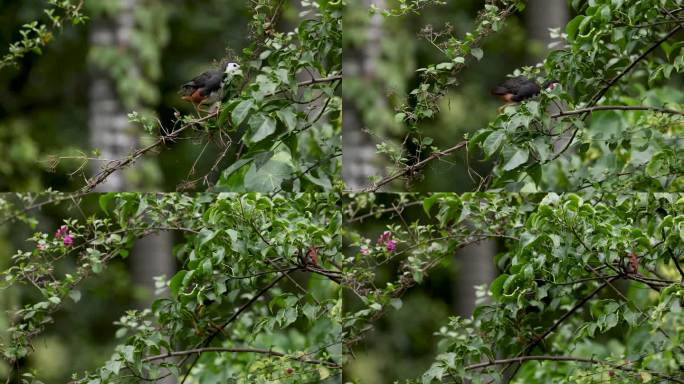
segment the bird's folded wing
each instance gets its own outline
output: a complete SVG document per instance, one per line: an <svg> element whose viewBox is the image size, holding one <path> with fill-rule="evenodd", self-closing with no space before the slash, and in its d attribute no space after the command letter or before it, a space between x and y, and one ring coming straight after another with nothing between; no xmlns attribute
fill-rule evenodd
<svg viewBox="0 0 684 384"><path fill-rule="evenodd" d="M492 95L504 95L512 92L507 88L503 86L498 86L490 90Z"/></svg>
<svg viewBox="0 0 684 384"><path fill-rule="evenodd" d="M190 95L198 89L204 87L207 82L212 78L212 74L209 70L199 75L188 82L182 85L179 94L184 95Z"/></svg>
<svg viewBox="0 0 684 384"><path fill-rule="evenodd" d="M536 95L540 92L540 88L535 82L529 81L520 85L514 98L515 101L521 101L532 97Z"/></svg>

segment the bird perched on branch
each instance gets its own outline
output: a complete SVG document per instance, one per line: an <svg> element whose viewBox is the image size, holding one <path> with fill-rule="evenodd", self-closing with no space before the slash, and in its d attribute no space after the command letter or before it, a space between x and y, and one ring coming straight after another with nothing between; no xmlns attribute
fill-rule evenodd
<svg viewBox="0 0 684 384"><path fill-rule="evenodd" d="M318 267L318 248L314 246L309 246L306 252L300 250L298 253L300 265L307 267Z"/></svg>
<svg viewBox="0 0 684 384"><path fill-rule="evenodd" d="M215 69L209 70L192 79L192 80L182 85L179 93L183 99L194 104L195 107L198 111L201 105L210 105L222 99L224 91L227 76L232 74L240 69L239 64L231 62L224 62L220 69Z"/></svg>
<svg viewBox="0 0 684 384"><path fill-rule="evenodd" d="M491 90L491 94L498 97L507 104L520 102L533 97L540 93L542 89L550 91L560 84L556 79L547 81L540 87L537 82L522 76L507 79L505 82Z"/></svg>

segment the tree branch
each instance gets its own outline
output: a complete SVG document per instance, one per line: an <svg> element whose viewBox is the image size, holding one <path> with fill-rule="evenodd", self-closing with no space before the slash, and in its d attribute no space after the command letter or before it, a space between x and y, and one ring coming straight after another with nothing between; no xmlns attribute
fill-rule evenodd
<svg viewBox="0 0 684 384"><path fill-rule="evenodd" d="M568 111L561 111L555 114L550 115L551 118L556 118L566 116L588 113L595 111L616 110L654 111L655 112L671 114L684 116L684 112L666 108L659 107L645 106L633 106L611 105L599 105L601 106L596 106L584 108Z"/></svg>
<svg viewBox="0 0 684 384"><path fill-rule="evenodd" d="M679 379L675 377L666 375L658 372L642 369L637 369L626 367L625 364L617 364L598 360L591 358L586 358L570 356L558 356L538 355L536 356L523 356L505 359L495 360L470 365L465 367L465 370L474 370L496 365L504 364L519 363L527 361L556 361L577 362L610 366L612 368L623 371L636 373L640 371L644 371L662 379L677 383L681 383L684 384L684 380Z"/></svg>
<svg viewBox="0 0 684 384"><path fill-rule="evenodd" d="M194 349L199 349L201 352L197 352L197 356L189 366L185 375L179 384L184 384L190 374L192 369L199 359L202 353L201 350L209 345L218 334L222 332L229 325L241 314L282 279L286 276L289 276L289 272L284 272L272 281L267 286L263 288L248 301L244 304L224 323L220 326L210 335ZM186 357L193 355L189 354Z"/></svg>
<svg viewBox="0 0 684 384"><path fill-rule="evenodd" d="M634 60L632 63L616 76L610 80L609 80L607 84L593 96L590 102L590 106L595 105L607 92L610 88L614 85L623 77L628 73L642 60L652 52L656 50L659 46L675 34L682 29L682 25L678 23L678 25L662 38L655 43Z"/></svg>
<svg viewBox="0 0 684 384"><path fill-rule="evenodd" d="M125 158L109 161L102 170L87 180L85 185L79 191L83 193L90 192L103 182L113 173L130 165L147 153L162 145L167 141L173 141L179 137L181 133L193 126L218 116L220 111L216 111L208 114L201 118L190 121L178 129L166 134L160 136L156 141L149 145L139 149L130 154ZM337 81L342 79L342 75L334 75L322 78L315 78L298 83L296 87L302 87L320 83ZM274 96L288 91L288 89L283 89L263 97Z"/></svg>
<svg viewBox="0 0 684 384"><path fill-rule="evenodd" d="M668 247L667 250L670 255L673 262L681 277L681 281L684 281L684 271L680 265L677 259L677 257L672 250Z"/></svg>
<svg viewBox="0 0 684 384"><path fill-rule="evenodd" d="M336 369L342 369L341 365L331 362L312 359L307 359L303 356L299 357L291 356L284 353L274 351L270 349L239 347L226 348L218 347L205 347L181 351L171 351L164 354L148 357L143 359L142 362L150 362L158 360L163 360L171 357L175 357L196 354L201 354L207 352L222 352L251 353L266 354L270 356L287 357L294 360L309 364L324 365Z"/></svg>
<svg viewBox="0 0 684 384"><path fill-rule="evenodd" d="M434 152L423 160L412 165L406 166L404 169L384 178L381 180L359 191L350 191L353 192L375 192L381 187L396 179L421 169L427 165L430 161L444 157L464 147L468 144L468 140L464 140L452 147L443 151Z"/></svg>
<svg viewBox="0 0 684 384"><path fill-rule="evenodd" d="M642 60L661 45L663 43L683 28L681 22L675 28L662 38L656 42L638 57L627 67L615 77L608 81L608 84L605 86L594 95L589 103L588 108L595 106L597 102L601 99L613 85L628 73ZM570 146L573 142L580 128L575 128L571 136L565 145L551 160L555 160L563 154ZM589 114L589 112L584 112L583 121Z"/></svg>
<svg viewBox="0 0 684 384"><path fill-rule="evenodd" d="M535 347L540 343L549 335L568 318L592 298L613 281L620 277L616 276L608 279L577 303L569 310L552 324L543 334L538 337L530 344L523 349L516 357L517 359L522 358ZM515 375L520 367L520 365L518 365L508 379L510 381ZM517 360L511 360L503 370L506 371Z"/></svg>

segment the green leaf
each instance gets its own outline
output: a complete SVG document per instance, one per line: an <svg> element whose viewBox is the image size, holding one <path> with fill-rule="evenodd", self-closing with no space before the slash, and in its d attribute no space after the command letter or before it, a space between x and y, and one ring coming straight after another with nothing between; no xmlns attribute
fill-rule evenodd
<svg viewBox="0 0 684 384"><path fill-rule="evenodd" d="M230 165L229 167L224 170L222 174L222 178L226 179L237 170L244 166L245 165L250 163L255 159L253 158L243 158L239 160Z"/></svg>
<svg viewBox="0 0 684 384"><path fill-rule="evenodd" d="M578 32L578 27L585 17L584 15L578 15L569 22L566 26L566 33L568 37L568 41L572 42L575 38Z"/></svg>
<svg viewBox="0 0 684 384"><path fill-rule="evenodd" d="M521 165L527 162L529 155L529 150L526 148L516 148L515 152L503 167L503 170L508 171L518 168Z"/></svg>
<svg viewBox="0 0 684 384"><path fill-rule="evenodd" d="M444 367L440 366L435 363L422 375L421 382L423 384L429 384L436 380L439 382L441 382L446 369Z"/></svg>
<svg viewBox="0 0 684 384"><path fill-rule="evenodd" d="M217 231L214 231L208 228L202 228L199 233L198 236L200 241L200 245L203 245L210 241L217 235Z"/></svg>
<svg viewBox="0 0 684 384"><path fill-rule="evenodd" d="M254 101L250 98L239 103L233 110L231 115L233 123L235 127L239 126L246 118L249 114L254 105Z"/></svg>
<svg viewBox="0 0 684 384"><path fill-rule="evenodd" d="M80 291L78 290L73 290L69 292L69 297L76 303L80 301L81 297L82 296Z"/></svg>
<svg viewBox="0 0 684 384"><path fill-rule="evenodd" d="M105 365L105 369L106 369L112 373L112 374L117 375L122 367L123 367L123 363L117 359L113 359L115 360L109 360Z"/></svg>
<svg viewBox="0 0 684 384"><path fill-rule="evenodd" d="M603 21L610 21L612 17L611 10L609 5L603 5L603 7L601 9L600 14Z"/></svg>
<svg viewBox="0 0 684 384"><path fill-rule="evenodd" d="M246 190L257 192L272 192L280 188L282 182L291 176L294 168L292 164L292 159L289 153L281 151L272 156L266 163L259 167L255 164L252 164L244 179L244 185Z"/></svg>
<svg viewBox="0 0 684 384"><path fill-rule="evenodd" d="M493 297L499 299L503 291L503 286L506 281L509 277L509 275L507 274L503 274L499 276L491 283L490 288L490 293L491 291Z"/></svg>
<svg viewBox="0 0 684 384"><path fill-rule="evenodd" d="M281 326L285 327L293 323L297 320L298 313L296 305L291 307L289 307L284 310L284 318L283 316L284 321Z"/></svg>
<svg viewBox="0 0 684 384"><path fill-rule="evenodd" d="M121 355L123 356L125 361L129 362L133 362L134 360L135 347L131 345L127 345L120 348Z"/></svg>
<svg viewBox="0 0 684 384"><path fill-rule="evenodd" d="M535 163L526 170L527 174L531 177L534 182L537 187L541 184L542 174L542 168L541 164L537 163Z"/></svg>
<svg viewBox="0 0 684 384"><path fill-rule="evenodd" d="M624 320L632 327L637 326L639 317L639 313L633 311L627 307L625 307L623 315Z"/></svg>
<svg viewBox="0 0 684 384"><path fill-rule="evenodd" d="M187 272L186 270L182 270L178 272L174 275L174 276L169 282L169 287L171 292L173 296L177 296L182 285L184 279Z"/></svg>
<svg viewBox="0 0 684 384"><path fill-rule="evenodd" d="M249 140L250 143L256 143L264 139L270 135L275 132L276 127L276 123L274 119L268 115L262 114L258 114L249 119L249 125L253 133Z"/></svg>
<svg viewBox="0 0 684 384"><path fill-rule="evenodd" d="M108 209L107 209L109 202L117 196L117 194L113 192L109 192L101 195L100 196L98 200L99 205L102 210L105 214L109 215Z"/></svg>
<svg viewBox="0 0 684 384"><path fill-rule="evenodd" d="M202 273L207 276L208 276L212 275L213 269L211 258L206 258L202 264Z"/></svg>
<svg viewBox="0 0 684 384"><path fill-rule="evenodd" d="M431 208L432 207L439 197L438 195L433 195L423 200L423 208L426 213L429 217Z"/></svg>
<svg viewBox="0 0 684 384"><path fill-rule="evenodd" d="M284 123L288 130L289 131L296 129L297 125L297 116L289 106L287 109L281 109L276 112L276 114L280 120Z"/></svg>
<svg viewBox="0 0 684 384"><path fill-rule="evenodd" d="M498 151L502 144L505 137L504 131L500 130L495 130L484 140L483 147L485 153L489 158L493 154Z"/></svg>
<svg viewBox="0 0 684 384"><path fill-rule="evenodd" d="M221 128L225 125L228 119L231 115L231 111L235 110L229 106L228 107L224 107L220 112L218 120L218 127Z"/></svg>
<svg viewBox="0 0 684 384"><path fill-rule="evenodd" d="M478 48L473 48L470 53L471 53L471 55L475 57L478 61L482 59L483 55L484 54L482 49Z"/></svg>
<svg viewBox="0 0 684 384"><path fill-rule="evenodd" d="M441 70L450 70L454 67L454 63L452 63L446 62L448 63L440 63L435 66L436 69Z"/></svg>
<svg viewBox="0 0 684 384"><path fill-rule="evenodd" d="M305 173L305 178L312 183L320 187L324 190L328 190L332 189L332 184L327 174L320 174L320 178L315 176L310 172L306 174Z"/></svg>
<svg viewBox="0 0 684 384"><path fill-rule="evenodd" d="M316 310L317 312L316 306L306 303L302 309L303 314L306 316L309 321L314 322L316 319Z"/></svg>

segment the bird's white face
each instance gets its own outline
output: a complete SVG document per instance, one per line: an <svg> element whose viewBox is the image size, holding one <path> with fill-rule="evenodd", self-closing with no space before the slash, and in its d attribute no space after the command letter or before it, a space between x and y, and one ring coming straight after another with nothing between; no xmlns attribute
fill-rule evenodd
<svg viewBox="0 0 684 384"><path fill-rule="evenodd" d="M227 73L227 74L235 71L239 69L240 68L239 64L235 63L230 63L226 66L225 73Z"/></svg>

